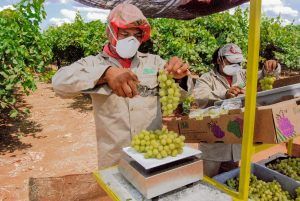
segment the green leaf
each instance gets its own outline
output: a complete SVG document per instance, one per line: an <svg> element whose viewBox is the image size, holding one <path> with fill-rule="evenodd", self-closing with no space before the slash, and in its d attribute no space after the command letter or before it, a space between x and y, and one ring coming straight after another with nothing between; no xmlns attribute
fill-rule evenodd
<svg viewBox="0 0 300 201"><path fill-rule="evenodd" d="M30 115L30 110L27 108L25 108L23 112L28 115L29 113Z"/></svg>
<svg viewBox="0 0 300 201"><path fill-rule="evenodd" d="M16 110L14 109L10 111L9 115L11 118L15 118L18 114L19 112Z"/></svg>

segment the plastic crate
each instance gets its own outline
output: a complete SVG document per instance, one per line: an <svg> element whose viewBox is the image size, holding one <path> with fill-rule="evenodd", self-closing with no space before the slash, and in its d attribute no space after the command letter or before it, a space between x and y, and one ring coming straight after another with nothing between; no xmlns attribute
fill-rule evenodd
<svg viewBox="0 0 300 201"><path fill-rule="evenodd" d="M268 182L272 182L274 180L278 181L284 190L288 191L292 196L296 196L295 192L296 188L300 187L300 183L298 183L294 180L275 171L269 169L262 165L261 165L253 163L251 165L251 173L255 175L258 179ZM232 178L239 177L240 169L241 168L237 168L235 169L218 175L212 178L219 182L225 185L227 180Z"/></svg>
<svg viewBox="0 0 300 201"><path fill-rule="evenodd" d="M269 157L269 158L258 162L258 165L261 165L265 167L270 170L282 175L284 177L286 177L300 184L300 181L298 181L287 176L275 170L271 169L267 167L269 165L267 164L271 164L274 163L277 159L281 160L289 158L294 158L296 157L291 157L285 154L279 153L274 155L273 155Z"/></svg>
<svg viewBox="0 0 300 201"><path fill-rule="evenodd" d="M281 102L283 97L299 97L300 95L300 83L295 84L277 88L270 90L262 91L257 93L257 104L260 105L268 105L273 104L277 102ZM236 97L229 100L239 99L242 100L243 103L245 99L245 96L243 95ZM213 104L216 106L221 106L224 100L220 100L222 101L217 101Z"/></svg>

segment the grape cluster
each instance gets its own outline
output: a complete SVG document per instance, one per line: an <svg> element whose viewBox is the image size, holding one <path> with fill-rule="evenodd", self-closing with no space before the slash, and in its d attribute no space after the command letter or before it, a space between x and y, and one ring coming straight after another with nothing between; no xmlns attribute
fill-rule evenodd
<svg viewBox="0 0 300 201"><path fill-rule="evenodd" d="M273 87L273 83L275 82L276 78L277 77L271 76L267 76L265 77L259 81L260 83L261 88L263 91L272 89Z"/></svg>
<svg viewBox="0 0 300 201"><path fill-rule="evenodd" d="M300 158L289 158L281 160L279 159L278 159L273 163L267 165L268 168L272 169L281 173L296 180L300 181Z"/></svg>
<svg viewBox="0 0 300 201"><path fill-rule="evenodd" d="M295 200L296 201L300 201L300 187L298 187L295 191L297 196Z"/></svg>
<svg viewBox="0 0 300 201"><path fill-rule="evenodd" d="M174 157L183 152L183 149L185 137L184 136L180 136L176 133L172 131L168 131L165 127L161 130L149 131L144 130L139 133L138 135L134 136L131 145L137 152L143 153L145 158L155 158L160 159L164 158L168 156L172 156Z"/></svg>
<svg viewBox="0 0 300 201"><path fill-rule="evenodd" d="M180 89L178 84L176 83L175 82L172 76L173 75L168 74L163 70L161 70L160 69L158 78L160 90L159 91L160 101L162 105L163 114L164 116L171 115L173 112L177 107L179 103L181 94L180 93Z"/></svg>
<svg viewBox="0 0 300 201"><path fill-rule="evenodd" d="M189 114L191 108L193 103L195 100L193 96L191 95L189 96L188 96L183 100L182 105L183 110L183 114Z"/></svg>
<svg viewBox="0 0 300 201"><path fill-rule="evenodd" d="M267 182L257 179L257 177L256 176L252 174L250 178L249 198L254 201L271 201L269 200L276 201L292 201L294 200L290 195L288 191L284 191L280 185L277 181ZM229 187L233 189L238 190L239 183L239 179L235 178L226 181L226 183ZM295 201L299 201L297 197Z"/></svg>

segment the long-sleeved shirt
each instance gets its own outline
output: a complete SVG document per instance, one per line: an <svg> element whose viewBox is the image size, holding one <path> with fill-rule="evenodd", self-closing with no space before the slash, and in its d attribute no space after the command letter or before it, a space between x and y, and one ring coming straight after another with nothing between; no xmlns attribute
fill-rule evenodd
<svg viewBox="0 0 300 201"><path fill-rule="evenodd" d="M98 162L99 168L109 167L117 164L122 154L122 148L128 146L133 136L137 134L144 129L152 130L161 128L162 122L160 103L157 96L151 96L145 97L137 96L133 98L126 98L120 97L113 93L107 84L98 86L97 83L107 68L111 66L122 68L118 61L104 53L101 53L95 56L89 56L59 70L52 79L53 88L57 95L67 98L71 98L80 93L89 93L92 99L96 129L98 152ZM130 69L136 74L141 84L146 85L152 88L158 86L157 77L158 70L163 68L165 61L156 55L139 53L139 51L132 61Z"/></svg>

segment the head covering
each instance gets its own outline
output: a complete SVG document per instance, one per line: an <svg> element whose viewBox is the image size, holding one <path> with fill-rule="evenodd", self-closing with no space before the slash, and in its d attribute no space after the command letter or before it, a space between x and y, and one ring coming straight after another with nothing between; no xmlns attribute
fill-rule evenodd
<svg viewBox="0 0 300 201"><path fill-rule="evenodd" d="M240 63L244 60L243 56L242 51L239 46L235 45L237 44L230 43L228 44L219 49L218 54L219 57L223 57L223 56L231 63Z"/></svg>
<svg viewBox="0 0 300 201"><path fill-rule="evenodd" d="M125 29L126 28L138 28L142 30L143 32L142 42L143 42L147 41L150 37L150 29L151 31L150 25L145 17L139 8L131 4L126 3L122 3L115 7L110 13L108 17L108 25L111 29L114 35L117 37L119 28ZM116 45L116 41L110 32L109 28L107 26L106 31L107 35L110 43L114 46Z"/></svg>

